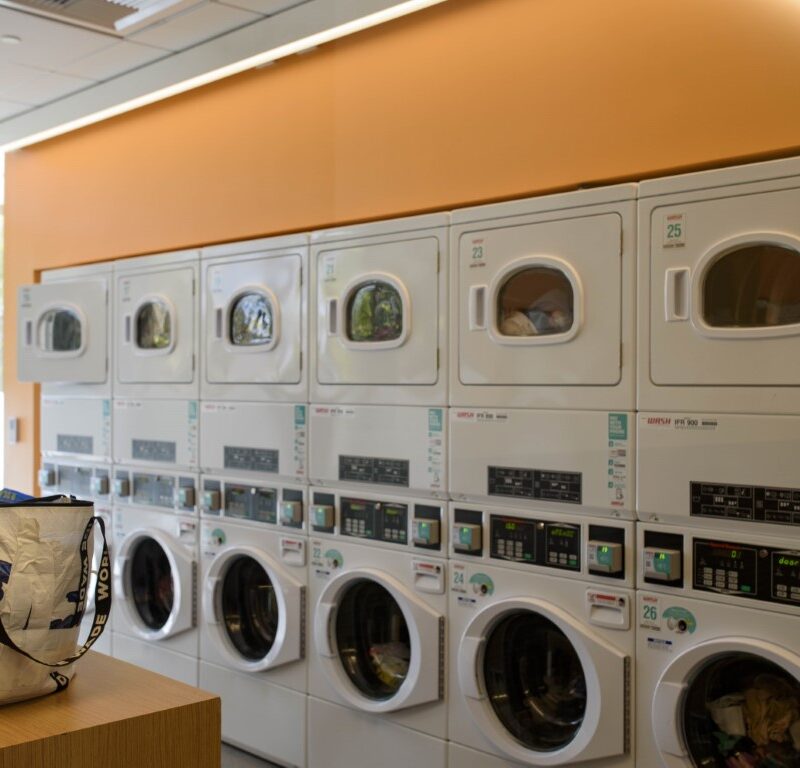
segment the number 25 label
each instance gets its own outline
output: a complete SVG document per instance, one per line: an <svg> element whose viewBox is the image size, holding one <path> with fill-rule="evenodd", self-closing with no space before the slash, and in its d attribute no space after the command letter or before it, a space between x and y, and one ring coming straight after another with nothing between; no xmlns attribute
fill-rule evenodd
<svg viewBox="0 0 800 768"><path fill-rule="evenodd" d="M663 247L668 248L683 247L686 243L686 226L685 215L681 213L673 213L664 215Z"/></svg>

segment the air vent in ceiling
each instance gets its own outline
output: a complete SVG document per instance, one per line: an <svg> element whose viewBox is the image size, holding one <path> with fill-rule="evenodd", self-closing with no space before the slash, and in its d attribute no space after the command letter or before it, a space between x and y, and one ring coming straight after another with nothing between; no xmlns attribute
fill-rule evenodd
<svg viewBox="0 0 800 768"><path fill-rule="evenodd" d="M0 5L58 20L67 23L122 36L187 8L201 0L0 0Z"/></svg>

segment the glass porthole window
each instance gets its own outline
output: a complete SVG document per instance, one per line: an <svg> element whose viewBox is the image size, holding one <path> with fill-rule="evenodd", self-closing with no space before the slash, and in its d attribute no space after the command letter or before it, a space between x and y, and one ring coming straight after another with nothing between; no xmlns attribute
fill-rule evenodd
<svg viewBox="0 0 800 768"><path fill-rule="evenodd" d="M44 313L40 321L40 348L46 352L66 352L80 350L82 341L82 327L80 319L76 313L66 308L53 308Z"/></svg>
<svg viewBox="0 0 800 768"><path fill-rule="evenodd" d="M336 636L340 660L349 678L362 694L374 700L387 700L397 693L407 676L411 657L411 645L408 626L398 603L385 587L372 580L362 579L350 586L340 602L336 616Z"/></svg>
<svg viewBox="0 0 800 768"><path fill-rule="evenodd" d="M505 280L497 294L496 318L497 328L501 336L528 337L566 333L573 327L575 298L573 287L566 275L558 269L541 266L530 266L514 272Z"/></svg>
<svg viewBox="0 0 800 768"><path fill-rule="evenodd" d="M587 704L587 691L585 675L575 648L563 632L550 619L532 611L515 611L502 618L492 630L487 639L483 664L484 680L488 697L495 714L506 729L516 740L528 749L545 752L561 749L572 741L583 723Z"/></svg>
<svg viewBox="0 0 800 768"><path fill-rule="evenodd" d="M783 668L754 654L734 651L713 657L699 669L690 682L683 700L682 724L685 743L693 766L750 766L754 768L772 766L800 766L800 751L795 734L800 720L800 683Z"/></svg>
<svg viewBox="0 0 800 768"><path fill-rule="evenodd" d="M250 292L239 297L233 305L230 315L230 343L237 346L254 346L267 344L272 341L274 330L273 309L271 304L265 295L259 292Z"/></svg>
<svg viewBox="0 0 800 768"><path fill-rule="evenodd" d="M136 611L147 628L154 630L162 629L171 615L174 604L174 585L173 576L168 558L160 544L151 538L146 538L137 544L131 558L130 573L130 587Z"/></svg>
<svg viewBox="0 0 800 768"><path fill-rule="evenodd" d="M243 556L235 559L228 568L223 578L221 593L221 608L226 634L240 655L250 661L260 660L267 656L276 641L279 624L279 609L275 586L262 566L253 557Z"/></svg>
<svg viewBox="0 0 800 768"><path fill-rule="evenodd" d="M136 344L140 349L151 350L159 350L168 348L172 341L171 315L166 303L156 300L152 300L145 303L139 308L136 318Z"/></svg>
<svg viewBox="0 0 800 768"><path fill-rule="evenodd" d="M403 331L403 304L401 296L397 288L386 281L372 280L359 285L350 293L346 308L346 330L347 338L355 342L385 342L399 339Z"/></svg>
<svg viewBox="0 0 800 768"><path fill-rule="evenodd" d="M747 246L730 251L712 263L705 274L703 284L703 319L708 326L723 328L768 328L800 323L800 252L783 246L766 244Z"/></svg>

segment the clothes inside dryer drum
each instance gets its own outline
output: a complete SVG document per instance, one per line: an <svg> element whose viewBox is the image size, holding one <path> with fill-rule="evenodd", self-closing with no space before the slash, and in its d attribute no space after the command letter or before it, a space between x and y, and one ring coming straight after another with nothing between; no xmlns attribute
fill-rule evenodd
<svg viewBox="0 0 800 768"><path fill-rule="evenodd" d="M514 272L502 285L497 298L497 327L503 336L532 336L565 333L572 327L574 320L574 292L571 284L562 270L546 267L530 267Z"/></svg>
<svg viewBox="0 0 800 768"><path fill-rule="evenodd" d="M40 334L39 345L42 351L49 352L60 352L75 351L80 349L82 340L82 330L80 318L69 309L55 308L46 312L40 322Z"/></svg>
<svg viewBox="0 0 800 768"><path fill-rule="evenodd" d="M347 335L350 340L358 342L383 342L399 339L403 329L403 311L402 300L396 288L387 282L379 281L370 281L361 284L352 292L347 304Z"/></svg>
<svg viewBox="0 0 800 768"><path fill-rule="evenodd" d="M153 350L164 349L170 346L172 336L171 331L171 318L169 309L165 303L154 299L142 305L138 311L136 321L136 344L141 349Z"/></svg>
<svg viewBox="0 0 800 768"><path fill-rule="evenodd" d="M230 343L236 346L254 346L267 344L273 340L273 312L271 304L265 295L259 292L252 292L239 296L231 310L230 321Z"/></svg>
<svg viewBox="0 0 800 768"><path fill-rule="evenodd" d="M362 579L350 586L340 601L336 617L336 635L339 654L346 673L357 688L370 699L385 700L396 694L407 676L411 654L411 646L407 623L400 607L389 591L375 581Z"/></svg>
<svg viewBox="0 0 800 768"><path fill-rule="evenodd" d="M263 567L252 557L242 556L236 558L227 568L222 582L221 605L225 629L230 640L238 652L246 659L255 661L265 658L272 648L278 632L280 614L275 587Z"/></svg>
<svg viewBox="0 0 800 768"><path fill-rule="evenodd" d="M689 683L683 702L683 734L693 765L697 768L800 768L800 682L779 666L753 654L741 652L723 654L712 658L697 671Z"/></svg>
<svg viewBox="0 0 800 768"><path fill-rule="evenodd" d="M167 622L172 612L174 603L174 583L169 561L161 545L151 538L145 538L136 545L131 559L130 574L130 584L135 607L146 627L153 630L160 630Z"/></svg>
<svg viewBox="0 0 800 768"><path fill-rule="evenodd" d="M483 663L484 681L491 706L504 727L526 748L542 752L557 750L571 742L582 725L586 709L586 680L577 652L565 634L550 619L532 611L513 611L502 617L488 634Z"/></svg>

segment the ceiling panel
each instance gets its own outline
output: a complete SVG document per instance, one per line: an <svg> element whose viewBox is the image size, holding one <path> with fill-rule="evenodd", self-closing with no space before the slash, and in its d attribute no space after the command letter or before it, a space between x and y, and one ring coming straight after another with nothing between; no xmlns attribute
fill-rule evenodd
<svg viewBox="0 0 800 768"><path fill-rule="evenodd" d="M70 75L98 80L105 80L166 56L171 55L171 51L128 41L119 41L99 51L80 58L60 68L61 72Z"/></svg>
<svg viewBox="0 0 800 768"><path fill-rule="evenodd" d="M222 0L223 4L249 10L267 16L272 15L307 2L309 0Z"/></svg>
<svg viewBox="0 0 800 768"><path fill-rule="evenodd" d="M72 60L95 53L112 44L116 38L109 35L76 27L56 21L0 6L0 31L4 35L13 35L20 38L21 42L13 45L5 44L0 45L0 64L4 62L33 66L45 70L58 70L61 66Z"/></svg>
<svg viewBox="0 0 800 768"><path fill-rule="evenodd" d="M8 101L0 100L0 119L3 119L12 115L17 114L30 108L28 105Z"/></svg>
<svg viewBox="0 0 800 768"><path fill-rule="evenodd" d="M0 62L0 99L32 105L48 102L92 85L95 81L89 79L70 76L30 67Z"/></svg>
<svg viewBox="0 0 800 768"><path fill-rule="evenodd" d="M262 18L259 14L221 4L216 2L208 2L202 5L195 6L180 14L131 35L130 40L175 51L181 50Z"/></svg>

